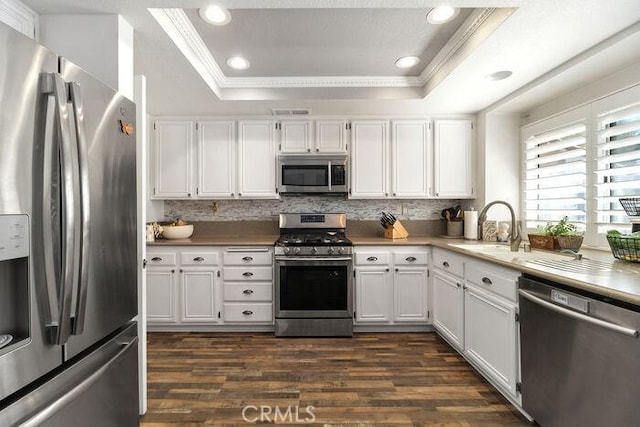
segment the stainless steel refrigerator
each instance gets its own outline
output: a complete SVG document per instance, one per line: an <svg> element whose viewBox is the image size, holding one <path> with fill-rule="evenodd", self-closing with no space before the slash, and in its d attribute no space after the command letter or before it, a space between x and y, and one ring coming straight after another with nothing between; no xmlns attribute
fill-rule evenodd
<svg viewBox="0 0 640 427"><path fill-rule="evenodd" d="M19 33L0 23L0 199L0 425L91 426L138 426L138 342L135 318L137 313L135 104L79 68Z"/></svg>

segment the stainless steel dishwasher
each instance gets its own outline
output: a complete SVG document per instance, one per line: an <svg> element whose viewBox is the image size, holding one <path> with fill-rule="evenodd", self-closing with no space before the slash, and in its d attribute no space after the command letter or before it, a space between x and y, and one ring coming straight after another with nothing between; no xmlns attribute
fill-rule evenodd
<svg viewBox="0 0 640 427"><path fill-rule="evenodd" d="M640 425L640 341L637 336L640 325L640 307L574 290L567 290L554 283L523 275L519 280L522 388L523 408L543 427L631 426Z"/></svg>

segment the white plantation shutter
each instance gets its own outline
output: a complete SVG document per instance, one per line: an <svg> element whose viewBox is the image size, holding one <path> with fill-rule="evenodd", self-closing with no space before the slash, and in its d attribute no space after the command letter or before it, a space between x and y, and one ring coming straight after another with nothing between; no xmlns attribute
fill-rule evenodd
<svg viewBox="0 0 640 427"><path fill-rule="evenodd" d="M556 222L566 216L581 229L585 229L586 219L586 125L584 119L577 122L563 124L553 129L529 136L524 139L524 215L527 229L534 229L551 221Z"/></svg>
<svg viewBox="0 0 640 427"><path fill-rule="evenodd" d="M604 233L609 229L616 229L627 232L631 229L628 218L618 200L622 197L640 197L640 100L636 99L636 103L611 111L597 113L597 133L595 167L596 216L595 221L598 234Z"/></svg>

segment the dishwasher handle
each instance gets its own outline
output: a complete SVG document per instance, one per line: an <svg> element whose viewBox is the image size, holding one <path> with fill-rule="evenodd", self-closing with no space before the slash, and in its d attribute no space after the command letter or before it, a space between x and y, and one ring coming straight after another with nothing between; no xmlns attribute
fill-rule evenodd
<svg viewBox="0 0 640 427"><path fill-rule="evenodd" d="M553 311L571 318L581 320L624 335L634 338L638 338L639 334L637 330L602 320L570 310L549 302L543 299L538 297L527 291L521 289L517 291L522 297L534 303Z"/></svg>

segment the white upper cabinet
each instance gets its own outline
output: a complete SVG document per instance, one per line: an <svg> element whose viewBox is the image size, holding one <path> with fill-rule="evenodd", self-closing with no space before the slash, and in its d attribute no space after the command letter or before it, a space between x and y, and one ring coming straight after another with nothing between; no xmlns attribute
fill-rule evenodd
<svg viewBox="0 0 640 427"><path fill-rule="evenodd" d="M233 198L235 194L236 154L236 130L235 121L227 120L223 121L203 121L198 123L197 136L197 181L196 194L198 198Z"/></svg>
<svg viewBox="0 0 640 427"><path fill-rule="evenodd" d="M431 184L429 179L431 171L431 143L430 122L422 120L402 120L392 122L392 196L399 198L425 198L430 196Z"/></svg>
<svg viewBox="0 0 640 427"><path fill-rule="evenodd" d="M238 141L239 169L238 196L245 198L277 198L276 179L276 163L275 124L272 120L246 120L238 122Z"/></svg>
<svg viewBox="0 0 640 427"><path fill-rule="evenodd" d="M192 162L194 121L185 120L159 120L154 123L155 147L155 173L154 186L152 194L154 198L170 199L175 198L192 198Z"/></svg>
<svg viewBox="0 0 640 427"><path fill-rule="evenodd" d="M351 185L350 198L384 198L388 196L388 122L384 120L359 120L352 121L351 142Z"/></svg>
<svg viewBox="0 0 640 427"><path fill-rule="evenodd" d="M475 198L474 183L472 120L434 120L434 196L441 198Z"/></svg>
<svg viewBox="0 0 640 427"><path fill-rule="evenodd" d="M280 136L280 151L283 153L306 153L315 151L313 145L312 120L283 120L279 122Z"/></svg>
<svg viewBox="0 0 640 427"><path fill-rule="evenodd" d="M321 153L346 153L347 149L347 145L346 120L317 120L315 123L315 151Z"/></svg>

